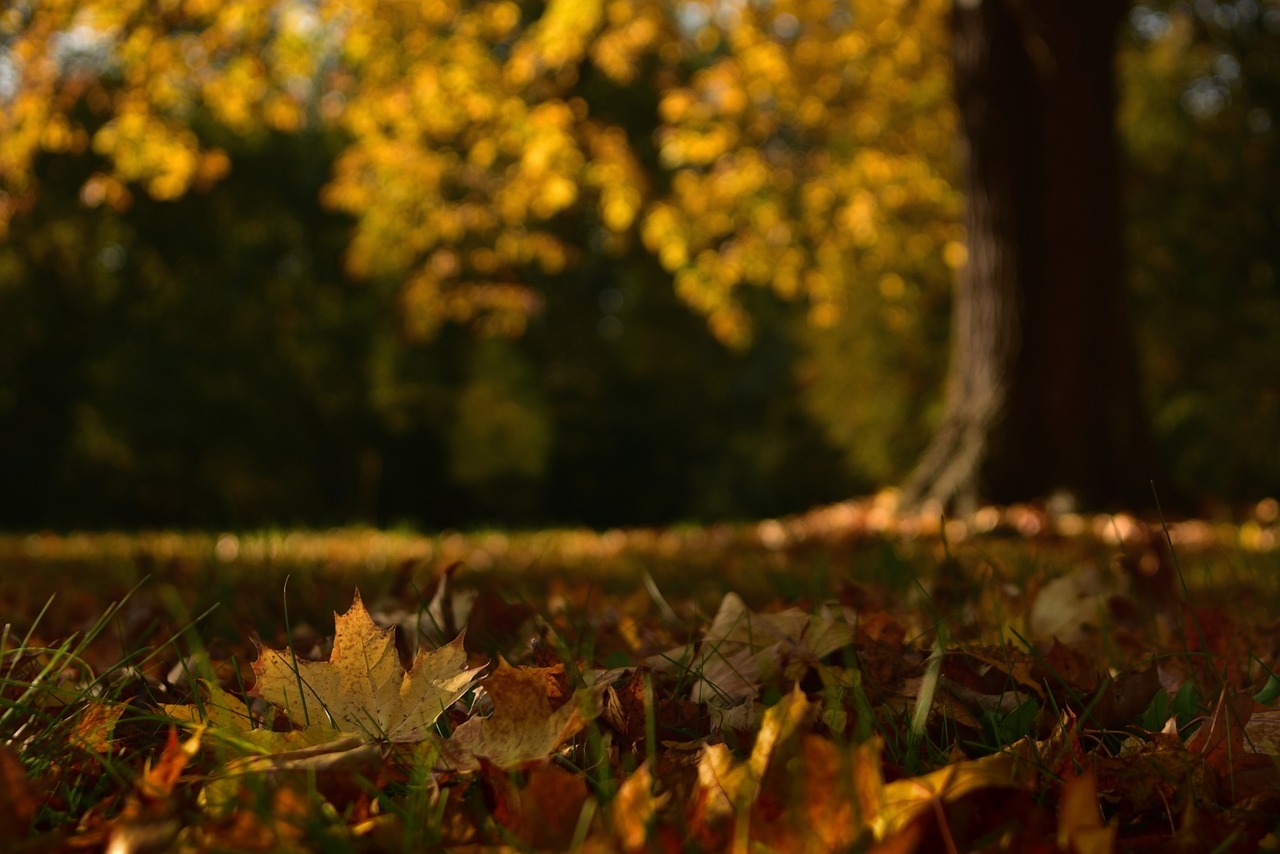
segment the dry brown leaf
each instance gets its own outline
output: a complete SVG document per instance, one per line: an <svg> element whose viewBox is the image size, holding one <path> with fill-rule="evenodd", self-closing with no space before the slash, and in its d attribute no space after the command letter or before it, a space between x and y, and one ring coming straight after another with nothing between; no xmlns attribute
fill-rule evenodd
<svg viewBox="0 0 1280 854"><path fill-rule="evenodd" d="M1108 802L1131 816L1151 812L1169 816L1187 800L1217 801L1218 777L1200 757L1189 754L1177 735L1150 734L1141 744L1132 739L1123 746L1119 755L1114 757L1094 755L1093 763L1099 789Z"/></svg>
<svg viewBox="0 0 1280 854"><path fill-rule="evenodd" d="M517 787L501 769L485 761L482 776L497 783L502 788L504 801L501 811L495 809L494 818L515 838L532 850L566 850L572 842L584 806L589 796L585 777L545 762L531 769L523 785Z"/></svg>
<svg viewBox="0 0 1280 854"><path fill-rule="evenodd" d="M351 608L344 614L335 616L335 638L330 660L321 662L297 660L287 652L259 646L259 658L253 664L256 681L252 693L283 709L295 723L303 726L325 723L340 731L362 733L368 738L412 743L423 740L440 714L467 691L480 669L466 669L467 656L460 638L440 649L429 651L420 648L408 672L402 667L394 640L394 630L377 627L367 612L357 591Z"/></svg>
<svg viewBox="0 0 1280 854"><path fill-rule="evenodd" d="M642 744L646 733L646 706L652 703L652 696L646 701L646 671L642 668L636 668L626 682L617 686L611 684L606 688L605 701L602 717L621 737L621 743L629 749Z"/></svg>
<svg viewBox="0 0 1280 854"><path fill-rule="evenodd" d="M1257 703L1248 695L1235 693L1227 687L1222 692L1212 715L1186 742L1187 753L1201 757L1220 772L1228 772L1234 759L1241 757L1245 752L1245 731Z"/></svg>
<svg viewBox="0 0 1280 854"><path fill-rule="evenodd" d="M515 668L500 658L498 667L479 684L493 698L494 712L487 718L476 717L463 722L442 745L441 765L456 770L477 770L480 766L479 757L484 757L500 768L507 769L544 758L578 733L599 713L605 685L579 690L564 705L554 708L548 693L548 679L544 668Z"/></svg>
<svg viewBox="0 0 1280 854"><path fill-rule="evenodd" d="M0 742L0 845L11 845L26 837L30 829L31 822L39 805L34 793L34 789L17 755L7 746Z"/></svg>

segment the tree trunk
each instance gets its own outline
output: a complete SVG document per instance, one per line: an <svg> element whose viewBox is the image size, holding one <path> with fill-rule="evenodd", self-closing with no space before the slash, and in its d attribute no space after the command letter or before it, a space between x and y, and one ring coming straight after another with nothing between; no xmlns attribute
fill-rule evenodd
<svg viewBox="0 0 1280 854"><path fill-rule="evenodd" d="M1004 503L1068 492L1084 506L1149 505L1153 466L1123 285L1117 136L1116 129L1115 35L1127 5L1121 0L956 0L953 15L953 60L963 148L969 258L958 277L946 411L937 434L903 489L908 505L930 498L963 511L984 500Z"/></svg>

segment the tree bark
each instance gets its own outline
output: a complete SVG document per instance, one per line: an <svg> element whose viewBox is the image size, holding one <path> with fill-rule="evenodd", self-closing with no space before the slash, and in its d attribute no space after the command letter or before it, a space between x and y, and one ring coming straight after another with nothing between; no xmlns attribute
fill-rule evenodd
<svg viewBox="0 0 1280 854"><path fill-rule="evenodd" d="M953 15L953 59L967 198L968 261L958 274L946 408L939 430L903 489L906 504L935 499L963 511L985 501L1004 503L1068 492L1083 506L1148 505L1154 469L1123 282L1116 105L1115 38L1127 4L1119 0L955 0Z"/></svg>

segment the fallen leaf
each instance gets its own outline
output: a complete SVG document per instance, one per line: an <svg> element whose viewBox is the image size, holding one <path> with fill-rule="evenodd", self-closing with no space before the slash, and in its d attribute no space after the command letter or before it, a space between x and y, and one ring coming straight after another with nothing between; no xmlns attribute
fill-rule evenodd
<svg viewBox="0 0 1280 854"><path fill-rule="evenodd" d="M170 727L166 745L158 761L148 767L136 782L134 790L120 815L109 824L106 848L109 852L137 852L167 850L171 847L181 828L177 813L175 789L190 760L200 751L200 734L180 743L176 727Z"/></svg>
<svg viewBox="0 0 1280 854"><path fill-rule="evenodd" d="M1028 628L1032 638L1047 641L1055 638L1063 643L1074 645L1106 623L1108 602L1111 597L1122 591L1124 586L1121 578L1096 566L1088 566L1074 572L1052 579L1041 588L1032 605L1028 617Z"/></svg>
<svg viewBox="0 0 1280 854"><path fill-rule="evenodd" d="M650 826L659 812L670 799L670 793L654 796L654 778L646 761L623 781L609 807L609 824L619 848L628 852L644 850L650 834Z"/></svg>
<svg viewBox="0 0 1280 854"><path fill-rule="evenodd" d="M642 746L646 731L646 708L652 704L652 696L646 698L646 670L637 667L626 682L616 687L611 685L606 689L604 709L601 716L621 737L623 745L629 748L638 748Z"/></svg>
<svg viewBox="0 0 1280 854"><path fill-rule="evenodd" d="M1095 782L1092 774L1070 777L1063 786L1058 817L1057 843L1060 849L1077 854L1111 854L1115 849L1118 827L1103 823Z"/></svg>
<svg viewBox="0 0 1280 854"><path fill-rule="evenodd" d="M168 717L182 724L207 727L207 733L222 743L246 753L256 752L277 753L323 744L343 738L349 735L324 723L286 732L277 732L261 727L255 728L249 711L244 703L215 684L201 680L200 687L202 703L180 705L165 704L160 707Z"/></svg>
<svg viewBox="0 0 1280 854"><path fill-rule="evenodd" d="M32 820L39 805L32 785L18 757L7 745L0 743L0 845L12 845L25 838L29 833Z"/></svg>
<svg viewBox="0 0 1280 854"><path fill-rule="evenodd" d="M903 829L919 814L932 808L935 803L950 803L979 790L996 788L1013 789L1015 759L1007 754L994 754L980 759L958 762L921 776L894 781L885 785L881 810L875 821L877 837L885 838Z"/></svg>
<svg viewBox="0 0 1280 854"><path fill-rule="evenodd" d="M794 608L771 614L759 614L751 611L736 593L725 595L690 667L700 678L693 685L692 700L701 703L711 703L727 708L755 699L762 683L779 678L794 682L820 659L841 648L852 644L853 632L849 625L841 620L813 615ZM673 651L668 657L680 659L683 651Z"/></svg>
<svg viewBox="0 0 1280 854"><path fill-rule="evenodd" d="M1158 674L1155 668L1148 667L1141 670L1124 670L1114 676L1106 675L1088 704L1090 722L1095 726L1107 729L1121 729L1139 718L1161 688Z"/></svg>
<svg viewBox="0 0 1280 854"><path fill-rule="evenodd" d="M123 704L100 701L92 701L83 708L77 717L70 736L71 743L84 750L94 753L106 753L110 751L115 726L125 709Z"/></svg>
<svg viewBox="0 0 1280 854"><path fill-rule="evenodd" d="M1190 754L1199 756L1221 773L1227 774L1234 764L1245 752L1245 733L1256 704L1249 694L1237 694L1229 688L1224 688L1212 715L1186 742L1186 750Z"/></svg>
<svg viewBox="0 0 1280 854"><path fill-rule="evenodd" d="M1217 800L1217 776L1202 758L1189 753L1176 735L1150 734L1145 741L1130 740L1123 745L1118 756L1094 755L1093 765L1098 787L1103 798L1131 817L1148 812L1168 816L1186 801L1197 800L1211 803Z"/></svg>
<svg viewBox="0 0 1280 854"><path fill-rule="evenodd" d="M1042 786L1047 781L1077 776L1086 764L1086 751L1080 739L1079 724L1074 714L1069 709L1062 711L1062 716L1047 738L1038 740L1028 735L1006 748L1004 752L1015 759L1015 780L1020 784L1030 787Z"/></svg>
<svg viewBox="0 0 1280 854"><path fill-rule="evenodd" d="M268 755L243 757L226 763L218 774L210 779L198 796L200 805L213 815L224 815L238 808L242 792L250 785L258 788L264 781L270 789L278 789L290 781L299 781L312 785L331 801L347 799L362 792L360 779L373 780L384 763L383 749L366 741L361 734L349 734L339 739L321 744Z"/></svg>
<svg viewBox="0 0 1280 854"><path fill-rule="evenodd" d="M184 743L179 743L176 729L171 727L166 745L159 761L148 769L137 782L137 789L144 801L152 802L167 799L172 793L178 779L191 759L199 749L200 739L198 735Z"/></svg>
<svg viewBox="0 0 1280 854"><path fill-rule="evenodd" d="M582 810L588 799L587 783L583 776L546 762L530 769L522 785L516 785L503 770L482 758L481 779L501 791L501 807L492 811L494 819L525 847L535 850L566 850L572 842Z"/></svg>
<svg viewBox="0 0 1280 854"><path fill-rule="evenodd" d="M338 731L363 733L367 738L411 743L423 740L440 714L467 691L480 669L466 669L467 657L460 637L445 647L430 652L421 648L407 673L402 666L394 641L394 630L380 628L372 621L357 592L348 612L335 616L335 637L330 660L318 662L296 659L288 653L259 646L259 658L253 664L256 680L252 693L283 709L294 723L305 726L326 722Z"/></svg>
<svg viewBox="0 0 1280 854"><path fill-rule="evenodd" d="M494 712L488 717L475 717L463 722L443 744L440 762L443 767L461 771L477 770L480 766L478 757L483 756L500 768L507 769L544 758L578 733L599 714L605 685L581 689L556 709L548 695L548 678L543 668L515 668L500 657L498 667L480 683L493 700Z"/></svg>
<svg viewBox="0 0 1280 854"><path fill-rule="evenodd" d="M802 737L798 767L803 776L803 802L791 812L794 828L786 849L821 850L859 850L859 843L869 832L882 804L884 784L880 764L881 744L874 739L857 745L845 745L811 734Z"/></svg>
<svg viewBox="0 0 1280 854"><path fill-rule="evenodd" d="M1245 738L1244 743L1244 750L1251 753L1264 754L1275 757L1280 757L1280 709L1268 709L1254 712L1244 727Z"/></svg>
<svg viewBox="0 0 1280 854"><path fill-rule="evenodd" d="M691 805L690 825L696 827L703 824L714 825L734 815L737 819L736 833L746 833L749 823L751 806L759 796L777 746L796 737L802 725L810 720L817 709L797 688L765 712L750 756L744 761L738 761L724 744L707 745L703 750L698 766L699 796ZM787 773L785 760L772 766L779 789L786 784L782 776Z"/></svg>

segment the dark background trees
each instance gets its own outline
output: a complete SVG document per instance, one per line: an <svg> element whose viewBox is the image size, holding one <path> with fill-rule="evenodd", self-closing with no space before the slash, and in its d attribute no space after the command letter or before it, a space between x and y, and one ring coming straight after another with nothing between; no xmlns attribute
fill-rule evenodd
<svg viewBox="0 0 1280 854"><path fill-rule="evenodd" d="M173 198L149 194L146 176L110 183L114 161L92 146L48 145L33 163L32 185L7 183L8 234L0 247L0 526L329 524L357 520L430 526L593 523L595 526L779 514L901 481L939 428L957 424L942 398L952 285L1010 287L1009 264L1022 276L1022 360L995 353L984 384L1028 405L1005 408L999 431L981 414L987 461L949 482L943 466L918 481L923 495L1015 499L1073 488L1089 504L1145 497L1154 470L1142 449L1136 411L1148 413L1167 488L1195 497L1206 508L1259 498L1280 478L1275 129L1280 13L1246 3L1116 5L985 2L957 9L958 51L969 15L1005 13L1003 52L980 46L959 63L959 122L993 134L984 153L970 149L974 184L1008 191L987 194L990 222L1014 193L1036 216L1013 215L1016 242L977 222L984 196L972 193L965 265L945 3L865 4L861 19L807 18L806 7L751 8L737 17L687 3L677 20L595 23L579 52L519 89L535 120L572 118L566 133L522 121L544 135L511 144L549 152L551 173L498 152L491 168L502 183L471 164L455 183L407 195L405 173L361 190L377 205L363 212L355 183L334 207L333 174L351 152L353 125L229 126L226 104L192 101L201 151L222 150L230 172ZM494 128L467 138L465 124L385 133L422 117L387 113L347 178L468 162ZM389 240L381 259L416 241L418 269L351 269L352 231ZM526 204L527 221L485 233L484 204ZM521 57L523 32L537 30L533 9L489 57ZM1120 108L1087 94L1119 59ZM1124 309L1115 300L1131 298L1137 372L1125 368ZM1045 56L1067 80L1095 81L1046 92ZM1093 152L1078 172L1048 168L1064 152ZM633 44L629 73L595 45ZM1006 16L1014 8L1069 16L1032 25ZM449 277L484 273L496 247L512 248L490 280ZM503 311L537 304L512 336ZM373 87L370 104L395 104L399 93ZM440 225L428 244L411 210ZM1074 52L1073 39L1118 49ZM114 115L87 113L87 134Z"/></svg>

